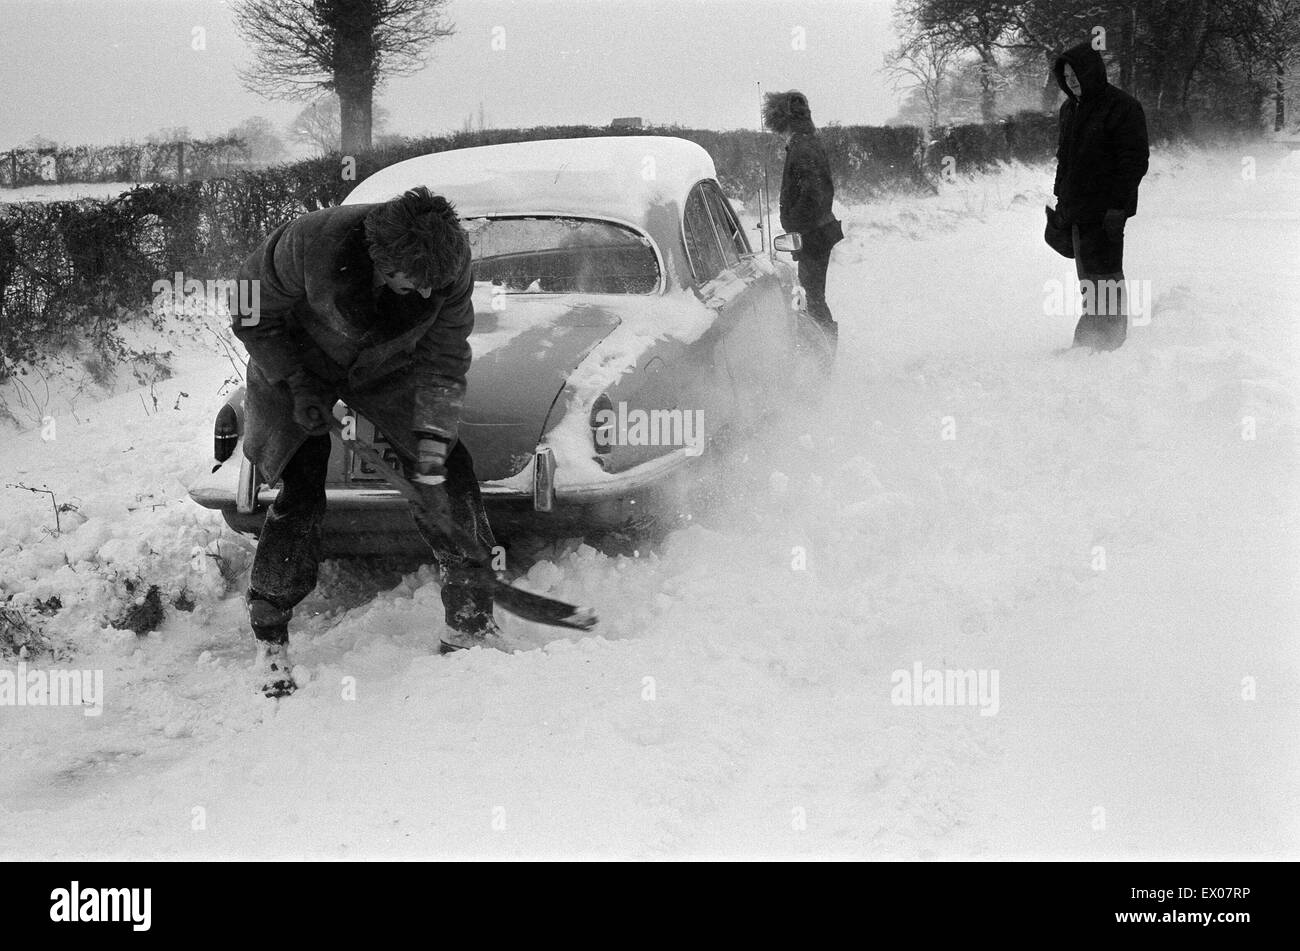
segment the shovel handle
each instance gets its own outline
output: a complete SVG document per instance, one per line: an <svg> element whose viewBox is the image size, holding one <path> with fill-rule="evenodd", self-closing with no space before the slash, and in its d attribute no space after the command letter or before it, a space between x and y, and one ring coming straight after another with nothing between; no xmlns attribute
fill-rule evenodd
<svg viewBox="0 0 1300 951"><path fill-rule="evenodd" d="M343 425L339 419L331 414L329 420L331 435L343 446L352 449L373 465L388 482L406 499L437 524L438 528L455 544L472 557L486 560L486 556L477 540L471 540L460 527L448 519L430 511L426 500L413 483L391 466L379 451L363 440L345 438Z"/></svg>

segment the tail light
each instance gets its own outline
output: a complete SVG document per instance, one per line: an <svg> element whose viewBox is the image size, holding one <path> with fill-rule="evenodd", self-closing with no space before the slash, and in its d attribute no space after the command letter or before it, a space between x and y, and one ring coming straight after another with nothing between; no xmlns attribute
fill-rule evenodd
<svg viewBox="0 0 1300 951"><path fill-rule="evenodd" d="M602 393L595 401L592 408L590 419L593 443L598 454L604 455L610 452L614 443L614 436L616 424L613 404L608 395Z"/></svg>
<svg viewBox="0 0 1300 951"><path fill-rule="evenodd" d="M217 414L214 429L214 457L218 463L222 463L231 457L239 438L237 414L231 404L225 404Z"/></svg>

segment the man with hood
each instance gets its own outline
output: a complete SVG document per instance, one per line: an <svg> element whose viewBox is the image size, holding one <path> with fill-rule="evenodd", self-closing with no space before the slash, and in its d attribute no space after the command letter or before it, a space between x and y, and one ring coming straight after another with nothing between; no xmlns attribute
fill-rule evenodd
<svg viewBox="0 0 1300 951"><path fill-rule="evenodd" d="M1149 146L1144 110L1136 99L1108 82L1101 53L1086 41L1063 52L1054 63L1055 78L1067 97L1060 110L1057 167L1054 190L1060 222L1071 229L1076 271L1083 292L1084 312L1075 330L1074 345L1101 350L1116 350L1126 339L1128 319L1122 265L1125 221L1136 213L1139 183L1148 169Z"/></svg>
<svg viewBox="0 0 1300 951"><path fill-rule="evenodd" d="M455 521L480 550L461 551L413 507L412 518L440 566L447 633L442 636L442 652L478 645L497 633L491 595L474 582L494 544L469 453L456 437L471 355L468 338L474 326L472 265L468 239L451 203L421 186L385 203L338 206L309 213L275 229L244 262L238 279L258 286L233 319L233 330L249 352L244 450L267 485L284 484L267 513L252 566L247 597L251 627L259 645L267 696L281 696L294 690L287 648L292 609L316 586L326 502L325 483L331 447L328 422L340 397L382 431L429 508Z"/></svg>
<svg viewBox="0 0 1300 951"><path fill-rule="evenodd" d="M795 254L800 282L805 291L808 313L822 331L826 344L822 364L828 372L834 362L838 327L826 303L825 292L828 265L833 245L843 238L842 226L832 213L834 190L827 154L813 124L808 100L800 91L767 93L764 100L764 121L768 128L785 137L787 142L780 198L780 222L783 230L801 235L801 250Z"/></svg>

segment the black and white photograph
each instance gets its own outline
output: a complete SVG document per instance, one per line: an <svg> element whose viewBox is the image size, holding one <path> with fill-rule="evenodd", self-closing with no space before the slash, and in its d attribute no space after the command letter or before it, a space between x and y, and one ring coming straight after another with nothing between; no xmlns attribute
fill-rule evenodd
<svg viewBox="0 0 1300 951"><path fill-rule="evenodd" d="M561 861L571 862L1274 863L1300 859L1300 0L0 0L0 861L84 863L37 912L54 922L145 921L140 902L111 906L90 863ZM1245 874L1143 876L1137 868L1095 915L1227 930L1250 921Z"/></svg>

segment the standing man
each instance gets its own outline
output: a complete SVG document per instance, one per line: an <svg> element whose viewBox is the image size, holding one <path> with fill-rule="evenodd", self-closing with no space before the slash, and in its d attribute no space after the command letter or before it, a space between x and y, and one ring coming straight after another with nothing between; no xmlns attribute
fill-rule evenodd
<svg viewBox="0 0 1300 951"><path fill-rule="evenodd" d="M451 204L420 186L386 203L334 207L307 214L274 230L244 262L239 279L256 283L255 308L235 314L233 330L249 351L244 451L268 486L284 482L266 516L252 567L247 597L251 626L261 650L268 696L283 696L294 689L287 649L291 610L316 586L326 502L325 483L331 446L328 424L337 398L370 420L387 438L429 507L453 520L478 542L479 551L460 550L413 507L413 519L440 566L447 633L442 638L441 652L472 646L497 633L490 594L474 585L475 566L486 566L494 543L469 453L456 436L471 355L468 339L474 325L472 269L468 239Z"/></svg>
<svg viewBox="0 0 1300 951"><path fill-rule="evenodd" d="M795 254L800 282L805 291L808 312L824 335L823 367L828 374L833 365L839 330L826 303L825 292L828 265L833 245L843 238L842 226L832 213L834 190L827 154L813 124L808 100L801 92L767 93L764 100L764 121L767 127L786 138L787 143L780 198L780 223L784 231L801 234L801 250Z"/></svg>
<svg viewBox="0 0 1300 951"><path fill-rule="evenodd" d="M1074 345L1100 350L1116 350L1126 339L1128 319L1122 266L1125 221L1137 212L1138 185L1148 169L1149 143L1143 107L1135 98L1108 83L1102 55L1088 41L1066 50L1054 63L1054 76L1067 97L1060 110L1055 192L1061 223L1071 227L1076 270L1083 295L1083 314L1075 330Z"/></svg>

